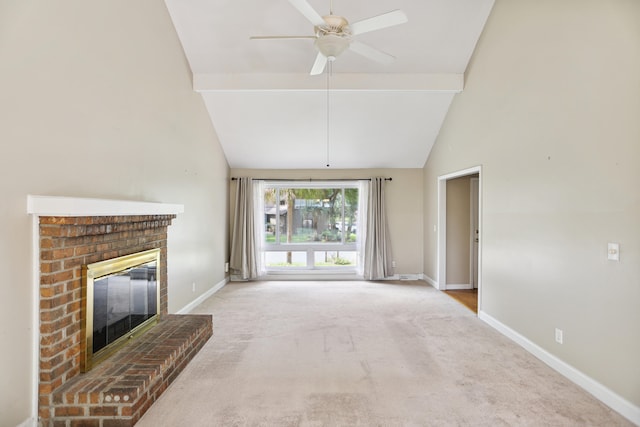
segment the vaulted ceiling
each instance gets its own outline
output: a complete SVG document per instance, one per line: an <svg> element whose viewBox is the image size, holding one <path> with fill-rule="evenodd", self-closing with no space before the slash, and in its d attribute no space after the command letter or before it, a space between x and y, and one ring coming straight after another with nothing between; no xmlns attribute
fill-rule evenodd
<svg viewBox="0 0 640 427"><path fill-rule="evenodd" d="M374 168L421 168L426 160L455 94L463 90L464 73L493 4L492 0L311 0L307 3L321 15L327 15L332 4L333 13L344 17L351 23L397 9L403 10L409 19L407 23L354 36L357 40L396 57L392 64L381 64L348 50L338 56L324 74L309 76L317 52L312 39L250 40L250 36L283 35L314 35L313 25L287 0L165 0L193 74L194 90L201 93L231 168L282 169L319 169L328 167L339 169Z"/></svg>

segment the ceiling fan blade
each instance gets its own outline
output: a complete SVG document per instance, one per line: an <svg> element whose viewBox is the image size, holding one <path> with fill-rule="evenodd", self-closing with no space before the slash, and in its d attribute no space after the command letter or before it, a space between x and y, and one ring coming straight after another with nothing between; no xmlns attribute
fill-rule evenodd
<svg viewBox="0 0 640 427"><path fill-rule="evenodd" d="M252 36L251 35L250 40L261 40L280 39L315 39L318 37L314 36Z"/></svg>
<svg viewBox="0 0 640 427"><path fill-rule="evenodd" d="M404 23L408 21L406 14L401 10L398 9L387 13L366 19L356 22L350 25L351 31L353 35L356 35L393 26Z"/></svg>
<svg viewBox="0 0 640 427"><path fill-rule="evenodd" d="M373 60L384 64L388 64L392 63L395 59L395 57L391 55L374 48L361 42L353 40L350 45L349 49L363 56Z"/></svg>
<svg viewBox="0 0 640 427"><path fill-rule="evenodd" d="M316 12L309 4L306 0L289 0L290 3L303 15L315 26L322 26L327 25L321 15Z"/></svg>
<svg viewBox="0 0 640 427"><path fill-rule="evenodd" d="M313 66L311 70L310 75L317 75L322 74L328 60L323 54L319 52L317 56Z"/></svg>

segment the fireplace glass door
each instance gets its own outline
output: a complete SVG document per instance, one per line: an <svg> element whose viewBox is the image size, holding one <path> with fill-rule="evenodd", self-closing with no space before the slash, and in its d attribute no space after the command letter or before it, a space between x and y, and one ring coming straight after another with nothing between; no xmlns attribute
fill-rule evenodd
<svg viewBox="0 0 640 427"><path fill-rule="evenodd" d="M119 273L111 276L94 281L93 345L94 354L126 334L157 314L156 297L156 273L157 267L155 261Z"/></svg>
<svg viewBox="0 0 640 427"><path fill-rule="evenodd" d="M87 285L86 344L85 371L100 360L121 346L138 331L157 319L159 308L159 280L158 275L159 249L136 254L88 265L86 269Z"/></svg>

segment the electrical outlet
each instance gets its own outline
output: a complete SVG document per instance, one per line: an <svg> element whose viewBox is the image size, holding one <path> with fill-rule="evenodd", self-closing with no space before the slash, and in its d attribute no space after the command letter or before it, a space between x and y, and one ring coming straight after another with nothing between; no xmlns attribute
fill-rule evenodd
<svg viewBox="0 0 640 427"><path fill-rule="evenodd" d="M392 267L395 268L396 266L396 262L394 261L392 261Z"/></svg>
<svg viewBox="0 0 640 427"><path fill-rule="evenodd" d="M195 292L196 290L196 285L194 281L192 284L192 292Z"/></svg>
<svg viewBox="0 0 640 427"><path fill-rule="evenodd" d="M563 331L560 329L556 328L555 331L555 341L560 344L563 344Z"/></svg>
<svg viewBox="0 0 640 427"><path fill-rule="evenodd" d="M226 262L224 266L224 270L226 272L224 273L229 272L229 262Z"/></svg>

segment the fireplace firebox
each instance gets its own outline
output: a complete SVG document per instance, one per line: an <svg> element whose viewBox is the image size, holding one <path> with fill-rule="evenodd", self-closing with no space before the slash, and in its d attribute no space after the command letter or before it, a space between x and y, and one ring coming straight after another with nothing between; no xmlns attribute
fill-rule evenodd
<svg viewBox="0 0 640 427"><path fill-rule="evenodd" d="M143 333L158 322L160 301L159 279L160 249L153 249L82 266L86 292L86 305L83 328L86 344L80 367L82 372L86 372L107 358L131 339Z"/></svg>

